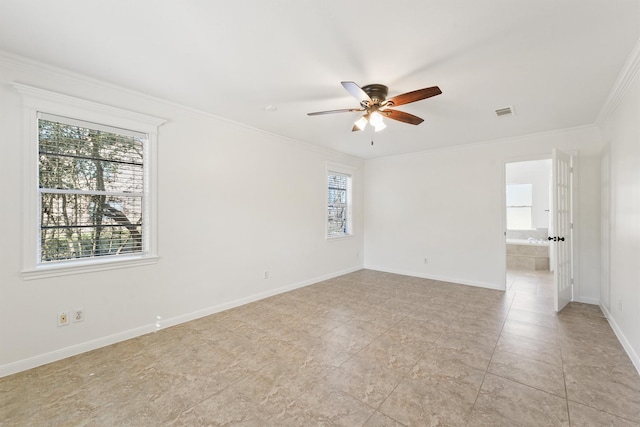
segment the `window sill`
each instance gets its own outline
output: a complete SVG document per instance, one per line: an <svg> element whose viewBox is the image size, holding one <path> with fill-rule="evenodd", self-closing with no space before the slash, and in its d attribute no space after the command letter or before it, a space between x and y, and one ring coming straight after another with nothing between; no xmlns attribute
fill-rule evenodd
<svg viewBox="0 0 640 427"><path fill-rule="evenodd" d="M354 237L354 235L352 234L345 234L347 235L333 236L327 236L326 239L328 241L337 241L346 239L350 239Z"/></svg>
<svg viewBox="0 0 640 427"><path fill-rule="evenodd" d="M132 256L130 257L120 257L117 259L103 259L77 260L52 264L41 264L33 269L23 270L22 273L23 280L31 280L78 274L140 266L156 264L159 258L158 256Z"/></svg>

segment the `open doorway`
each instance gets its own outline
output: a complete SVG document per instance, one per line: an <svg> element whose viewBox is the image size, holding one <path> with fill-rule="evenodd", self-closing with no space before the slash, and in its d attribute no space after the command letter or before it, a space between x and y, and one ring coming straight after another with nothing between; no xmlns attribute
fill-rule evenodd
<svg viewBox="0 0 640 427"><path fill-rule="evenodd" d="M549 244L548 236L553 235L552 197L552 158L545 159L505 163L506 235L506 289L530 298L545 306L552 307L555 289L552 269L553 264L553 246Z"/></svg>

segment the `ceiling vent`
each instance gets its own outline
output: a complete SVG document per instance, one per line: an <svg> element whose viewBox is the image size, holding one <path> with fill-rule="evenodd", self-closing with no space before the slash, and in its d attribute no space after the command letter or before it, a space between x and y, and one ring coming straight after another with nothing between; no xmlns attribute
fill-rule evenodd
<svg viewBox="0 0 640 427"><path fill-rule="evenodd" d="M506 116L514 114L513 108L512 106L508 106L508 107L497 109L496 108L495 112L498 117Z"/></svg>

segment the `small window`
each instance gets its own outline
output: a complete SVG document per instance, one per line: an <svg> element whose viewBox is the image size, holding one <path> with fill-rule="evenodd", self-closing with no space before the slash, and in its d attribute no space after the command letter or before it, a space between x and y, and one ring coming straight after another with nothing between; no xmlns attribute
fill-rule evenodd
<svg viewBox="0 0 640 427"><path fill-rule="evenodd" d="M351 227L352 222L351 203L351 175L330 171L327 173L328 179L327 229L327 237L331 238L347 236L352 234Z"/></svg>
<svg viewBox="0 0 640 427"><path fill-rule="evenodd" d="M145 253L143 198L144 194L144 145L147 139L145 134L48 115L40 114L38 122L40 216L39 221L40 239L39 262L44 263L77 259Z"/></svg>
<svg viewBox="0 0 640 427"><path fill-rule="evenodd" d="M507 229L512 230L528 230L532 229L532 184L511 184L506 186Z"/></svg>

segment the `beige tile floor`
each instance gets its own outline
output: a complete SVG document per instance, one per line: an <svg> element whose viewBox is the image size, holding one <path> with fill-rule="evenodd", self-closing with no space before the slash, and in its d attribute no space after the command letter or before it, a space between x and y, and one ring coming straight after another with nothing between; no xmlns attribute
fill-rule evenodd
<svg viewBox="0 0 640 427"><path fill-rule="evenodd" d="M0 380L0 426L93 426L228 425L251 426L518 426L640 426L640 378L597 306L573 303L557 316L552 309L551 277L548 272L509 272L507 293L367 270L344 276L4 378Z"/></svg>

